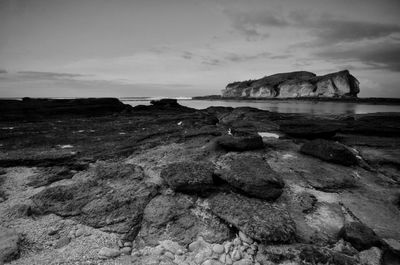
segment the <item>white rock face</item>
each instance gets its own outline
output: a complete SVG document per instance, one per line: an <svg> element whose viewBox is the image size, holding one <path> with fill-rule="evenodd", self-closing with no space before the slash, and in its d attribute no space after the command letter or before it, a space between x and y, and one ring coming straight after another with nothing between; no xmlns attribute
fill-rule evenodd
<svg viewBox="0 0 400 265"><path fill-rule="evenodd" d="M250 80L228 84L226 88L222 92L222 97L264 98L286 98L309 97L356 97L359 92L359 83L357 79L350 74L348 70L338 72L329 74L322 76L316 76L315 74L308 72L297 72L276 74L271 76L267 76L257 80Z"/></svg>

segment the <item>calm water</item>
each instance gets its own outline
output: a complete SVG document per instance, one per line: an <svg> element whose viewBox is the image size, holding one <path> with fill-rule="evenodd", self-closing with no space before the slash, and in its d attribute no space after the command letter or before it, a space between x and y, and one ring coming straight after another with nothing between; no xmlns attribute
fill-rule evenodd
<svg viewBox="0 0 400 265"><path fill-rule="evenodd" d="M204 109L211 106L240 107L247 106L275 112L288 113L298 113L321 114L357 114L381 112L400 112L400 105L393 105L365 104L341 102L323 102L301 101L243 101L195 100L178 100L179 104L196 109ZM150 100L121 100L125 103L133 106L140 105L150 105Z"/></svg>

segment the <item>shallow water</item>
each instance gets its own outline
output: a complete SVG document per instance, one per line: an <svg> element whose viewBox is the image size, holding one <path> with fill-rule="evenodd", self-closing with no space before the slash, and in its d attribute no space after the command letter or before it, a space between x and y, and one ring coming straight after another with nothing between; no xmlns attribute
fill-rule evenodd
<svg viewBox="0 0 400 265"><path fill-rule="evenodd" d="M400 105L367 104L363 103L335 102L292 101L293 100L285 101L262 101L258 100L254 101L233 101L211 100L177 100L182 105L197 109L204 109L213 106L236 107L242 107L246 106L275 112L286 113L294 113L323 114L358 114L382 112L400 112ZM142 105L150 105L150 100L121 100L125 103L133 106Z"/></svg>

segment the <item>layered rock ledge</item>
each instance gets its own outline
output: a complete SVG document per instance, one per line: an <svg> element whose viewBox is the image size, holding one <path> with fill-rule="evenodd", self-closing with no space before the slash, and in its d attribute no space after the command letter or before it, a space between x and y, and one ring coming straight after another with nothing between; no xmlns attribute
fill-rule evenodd
<svg viewBox="0 0 400 265"><path fill-rule="evenodd" d="M319 76L310 72L302 71L298 72L280 73L264 77L260 79L235 82L228 84L224 90L222 90L222 98L284 98L319 97L337 98L346 97L355 98L360 91L359 86L359 81L347 70L337 72L321 76Z"/></svg>

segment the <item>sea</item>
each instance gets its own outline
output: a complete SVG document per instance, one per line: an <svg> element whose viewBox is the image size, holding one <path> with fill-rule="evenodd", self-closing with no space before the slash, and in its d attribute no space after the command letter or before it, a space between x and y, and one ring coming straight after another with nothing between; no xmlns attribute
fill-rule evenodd
<svg viewBox="0 0 400 265"><path fill-rule="evenodd" d="M339 102L296 100L246 100L242 101L238 100L194 100L190 98L184 98L176 98L181 105L197 109L204 109L212 106L235 107L251 107L274 112L287 113L302 113L319 115L324 114L338 115L345 114L349 115L354 114L360 114L384 112L400 112L400 105L375 104L369 103ZM150 105L150 101L159 99L161 98L120 98L121 101L132 106L143 105Z"/></svg>

